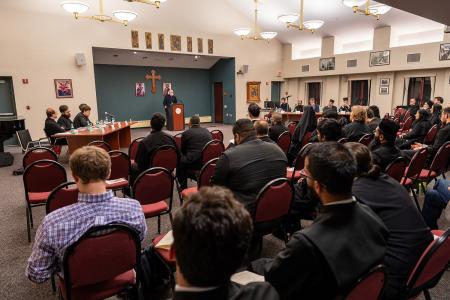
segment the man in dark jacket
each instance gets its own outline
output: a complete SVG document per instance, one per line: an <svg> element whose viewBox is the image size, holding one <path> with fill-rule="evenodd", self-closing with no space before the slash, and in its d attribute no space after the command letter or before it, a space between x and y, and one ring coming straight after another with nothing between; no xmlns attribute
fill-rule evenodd
<svg viewBox="0 0 450 300"><path fill-rule="evenodd" d="M387 119L383 119L375 130L375 134L374 139L369 146L369 148L372 152L372 156L374 164L378 165L382 171L385 171L386 167L395 159L402 156L400 149L395 145L395 140L399 129L399 125L395 122L391 120Z"/></svg>
<svg viewBox="0 0 450 300"><path fill-rule="evenodd" d="M71 129L72 125L72 120L71 122L70 115L71 117L70 111L67 105L61 105L59 108L61 115L57 122L57 123L67 131Z"/></svg>
<svg viewBox="0 0 450 300"><path fill-rule="evenodd" d="M46 117L44 131L47 137L50 138L51 143L54 144L61 145L65 145L67 144L66 139L56 139L52 137L51 136L58 133L62 133L66 131L65 129L56 122L57 117L56 112L55 110L51 108L47 108L46 113L47 119Z"/></svg>
<svg viewBox="0 0 450 300"><path fill-rule="evenodd" d="M357 105L352 107L352 111L350 117L351 123L344 126L343 131L343 137L347 138L351 141L357 142L360 138L366 134L372 133L368 126L366 124L367 114L365 108Z"/></svg>
<svg viewBox="0 0 450 300"><path fill-rule="evenodd" d="M74 119L73 124L74 128L86 127L87 126L90 124L92 124L89 118L91 110L90 106L86 105L82 105L80 109L81 110L80 113L78 113Z"/></svg>
<svg viewBox="0 0 450 300"><path fill-rule="evenodd" d="M257 138L265 142L277 144L269 137L268 133L269 131L269 126L267 122L268 121L261 120L254 122L255 131L256 129Z"/></svg>
<svg viewBox="0 0 450 300"><path fill-rule="evenodd" d="M288 129L284 125L282 121L282 115L279 113L274 113L272 116L272 124L273 124L269 129L269 136L275 143L277 142L279 137L283 132L288 131Z"/></svg>
<svg viewBox="0 0 450 300"><path fill-rule="evenodd" d="M191 128L183 132L181 138L181 157L177 167L177 176L181 189L187 189L187 179L188 175L187 172L189 169L196 170L200 170L202 166L201 156L203 149L208 142L212 140L211 133L205 128L200 127L200 120L198 116L193 116L190 118L189 127Z"/></svg>

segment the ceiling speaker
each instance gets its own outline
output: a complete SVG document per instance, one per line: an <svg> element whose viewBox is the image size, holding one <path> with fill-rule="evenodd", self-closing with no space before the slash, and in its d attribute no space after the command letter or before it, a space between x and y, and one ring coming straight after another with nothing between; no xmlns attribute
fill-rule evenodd
<svg viewBox="0 0 450 300"><path fill-rule="evenodd" d="M85 54L83 53L77 53L76 55L75 53L75 58L76 64L77 66L81 66L86 65L86 61Z"/></svg>

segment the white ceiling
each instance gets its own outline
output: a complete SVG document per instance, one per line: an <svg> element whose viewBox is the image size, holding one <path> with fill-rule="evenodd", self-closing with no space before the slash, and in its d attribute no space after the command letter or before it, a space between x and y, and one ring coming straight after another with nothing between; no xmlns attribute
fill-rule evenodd
<svg viewBox="0 0 450 300"><path fill-rule="evenodd" d="M321 19L326 22L324 26L314 34L287 29L276 19L280 14L294 12L298 12L299 0L261 0L259 5L261 26L263 30L279 32L278 39L285 43L292 43L298 49L305 50L319 48L322 36L336 36L336 44L349 45L367 44L372 37L373 28L390 25L394 36L407 37L419 33L426 32L422 36L427 41L439 38L442 33L444 25L394 8L379 21L371 17L354 15L351 9L344 6L341 0L305 0L305 19ZM159 10L151 6L138 3L131 3L121 0L105 0L105 10L109 15L113 10L122 9L131 10L138 13L138 17L134 22L138 25L150 27L155 24L163 24L169 30L176 30L182 28L186 32L221 34L231 35L234 28L252 26L254 4L253 0L169 0L161 5ZM31 10L37 12L70 16L58 5L63 0L0 0L0 9L5 6ZM98 0L82 0L90 5L88 13L95 14L98 9ZM420 0L429 3L429 1Z"/></svg>

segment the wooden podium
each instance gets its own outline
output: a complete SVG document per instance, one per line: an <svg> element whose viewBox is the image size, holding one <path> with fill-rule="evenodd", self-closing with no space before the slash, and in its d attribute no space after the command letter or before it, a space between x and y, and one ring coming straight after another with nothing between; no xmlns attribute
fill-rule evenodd
<svg viewBox="0 0 450 300"><path fill-rule="evenodd" d="M175 103L177 104L172 104L169 109L169 116L167 120L167 129L171 131L183 131L185 127L184 106L184 105L180 103Z"/></svg>

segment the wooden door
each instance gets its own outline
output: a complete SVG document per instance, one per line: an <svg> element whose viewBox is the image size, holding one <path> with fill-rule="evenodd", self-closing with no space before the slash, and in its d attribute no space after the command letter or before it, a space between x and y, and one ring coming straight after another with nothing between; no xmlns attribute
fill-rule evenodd
<svg viewBox="0 0 450 300"><path fill-rule="evenodd" d="M215 82L214 85L214 122L217 123L223 123L223 83L221 82Z"/></svg>

